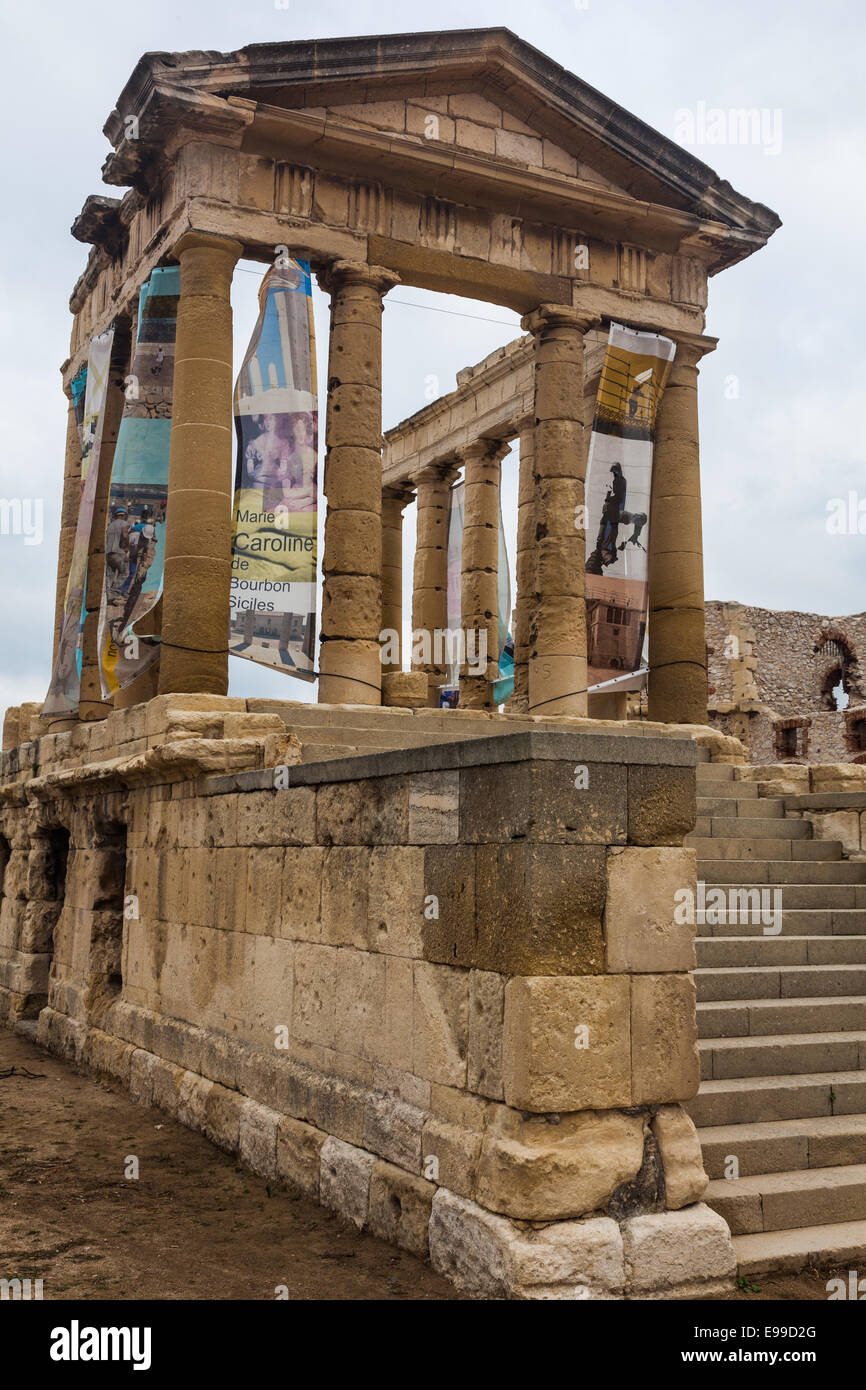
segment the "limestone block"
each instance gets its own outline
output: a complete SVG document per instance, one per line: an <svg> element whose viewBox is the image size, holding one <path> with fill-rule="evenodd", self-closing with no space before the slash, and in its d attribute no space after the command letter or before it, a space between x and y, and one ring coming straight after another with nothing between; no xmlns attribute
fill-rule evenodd
<svg viewBox="0 0 866 1390"><path fill-rule="evenodd" d="M226 1152L234 1153L238 1151L240 1133L241 1117L244 1106L249 1103L245 1097L218 1084L214 1084L206 1099L204 1133L209 1140Z"/></svg>
<svg viewBox="0 0 866 1390"><path fill-rule="evenodd" d="M468 973L446 966L417 961L414 965L413 1021L414 1029L412 1070L422 1078L443 1084L461 1087L466 1085L468 1038Z"/></svg>
<svg viewBox="0 0 866 1390"><path fill-rule="evenodd" d="M624 1280L624 1268L622 1238L618 1223L604 1216L581 1221L561 1221L538 1230L521 1230L510 1249L510 1297L523 1300L607 1300L620 1298Z"/></svg>
<svg viewBox="0 0 866 1390"><path fill-rule="evenodd" d="M319 844L358 845L362 843L360 836L361 823L361 793L360 784L356 782L324 784L317 789L316 815L317 821L317 840Z"/></svg>
<svg viewBox="0 0 866 1390"><path fill-rule="evenodd" d="M666 766L654 766L634 764L628 767L628 843L635 845L681 845L685 835L691 832L696 818L696 781L694 769Z"/></svg>
<svg viewBox="0 0 866 1390"><path fill-rule="evenodd" d="M543 166L543 152L541 139L524 134L503 129L496 132L496 153L499 157L525 164Z"/></svg>
<svg viewBox="0 0 866 1390"><path fill-rule="evenodd" d="M422 97L417 104L407 103L406 114L406 129L408 133L422 135L428 139L444 143L453 143L455 136L455 122L447 116L439 113L432 103L436 99L432 97L429 104ZM436 124L431 125L430 116L435 116Z"/></svg>
<svg viewBox="0 0 866 1390"><path fill-rule="evenodd" d="M407 840L409 787L408 777L386 777L363 779L357 784L360 798L360 836L356 843L375 845L382 844L405 845Z"/></svg>
<svg viewBox="0 0 866 1390"><path fill-rule="evenodd" d="M207 1112L207 1102L214 1083L193 1072L187 1071L184 1075L179 1094L177 1118L180 1123L199 1132L204 1132Z"/></svg>
<svg viewBox="0 0 866 1390"><path fill-rule="evenodd" d="M368 1048L377 1061L391 1067L401 1068L411 1066L414 1023L414 969L412 959L399 956L387 956L386 961L384 1008L384 1019L380 1033L369 1038ZM429 1083L415 1079L417 1084L429 1088Z"/></svg>
<svg viewBox="0 0 866 1390"><path fill-rule="evenodd" d="M383 672L382 683L382 703L387 706L406 708L422 708L428 705L428 685L426 673L422 671Z"/></svg>
<svg viewBox="0 0 866 1390"><path fill-rule="evenodd" d="M428 1230L433 1199L436 1189L434 1185L387 1162L378 1162L373 1170L370 1185L368 1227L373 1234L393 1245L406 1249L421 1258L426 1258L428 1243Z"/></svg>
<svg viewBox="0 0 866 1390"><path fill-rule="evenodd" d="M333 946L352 946L362 951L372 945L368 925L368 882L370 871L371 849L333 845L326 853L323 869L321 907L321 933L323 942Z"/></svg>
<svg viewBox="0 0 866 1390"><path fill-rule="evenodd" d="M251 1099L246 1099L241 1108L239 1130L239 1156L246 1165L261 1176L272 1178L276 1177L276 1146L277 1128L280 1118L278 1113Z"/></svg>
<svg viewBox="0 0 866 1390"><path fill-rule="evenodd" d="M368 1218L371 1178L378 1161L375 1155L333 1137L328 1137L321 1148L320 1203L360 1228L364 1228Z"/></svg>
<svg viewBox="0 0 866 1390"><path fill-rule="evenodd" d="M419 774L410 778L409 789L409 816L408 837L410 844L453 844L459 839L459 800L460 772L456 770Z"/></svg>
<svg viewBox="0 0 866 1390"><path fill-rule="evenodd" d="M317 847L289 847L285 850L281 894L274 907L281 906L281 916L274 927L282 936L299 941L319 941L321 937L321 901L324 864L327 850Z"/></svg>
<svg viewBox="0 0 866 1390"><path fill-rule="evenodd" d="M727 1222L702 1202L678 1211L638 1216L624 1222L621 1227L623 1243L626 1281L626 1297L685 1297L723 1291L732 1286L737 1266Z"/></svg>
<svg viewBox="0 0 866 1390"><path fill-rule="evenodd" d="M412 1173L420 1173L421 1167L422 1131L428 1113L409 1102L390 1095L373 1093L370 1097L365 1114L364 1147Z"/></svg>
<svg viewBox="0 0 866 1390"><path fill-rule="evenodd" d="M810 790L814 793L821 793L837 791L866 791L866 767L853 764L828 764L811 766L808 770L810 775Z"/></svg>
<svg viewBox="0 0 866 1390"><path fill-rule="evenodd" d="M255 934L262 933L270 934L274 932L279 913L280 898L283 880L284 852L281 848L257 848L249 851L246 857L246 881L245 931Z"/></svg>
<svg viewBox="0 0 866 1390"><path fill-rule="evenodd" d="M184 1068L163 1060L161 1056L155 1056L152 1068L152 1103L155 1107L164 1111L173 1117L177 1116L180 1091L185 1073Z"/></svg>
<svg viewBox="0 0 866 1390"><path fill-rule="evenodd" d="M369 1079L362 1086L340 1076L317 1076L313 1074L308 1098L307 1117L317 1128L349 1144L360 1145L363 1141L365 1113L369 1092ZM340 1054L331 1053L332 1063Z"/></svg>
<svg viewBox="0 0 866 1390"><path fill-rule="evenodd" d="M423 944L425 877L425 851L422 847L408 846L378 846L369 852L369 874L367 902L367 927L366 938L371 948L389 955L420 957L424 954Z"/></svg>
<svg viewBox="0 0 866 1390"><path fill-rule="evenodd" d="M820 840L836 840L841 842L845 854L858 853L861 847L860 832L860 823L861 813L857 811L838 811L834 812L806 811L803 818L812 821L814 838Z"/></svg>
<svg viewBox="0 0 866 1390"><path fill-rule="evenodd" d="M503 1077L506 1105L537 1113L631 1106L631 1027L629 1017L629 980L623 976L550 977L516 977L506 984L503 1053Z"/></svg>
<svg viewBox="0 0 866 1390"><path fill-rule="evenodd" d="M328 1046L334 1045L337 951L329 945L298 943L295 950L295 981L294 986L292 1032L300 1041Z"/></svg>
<svg viewBox="0 0 866 1390"><path fill-rule="evenodd" d="M602 922L606 881L604 848L595 846L523 843L507 845L478 845L476 855L475 945L470 959L456 957L454 962L509 974L532 975L553 974L588 975L603 969L603 943Z"/></svg>
<svg viewBox="0 0 866 1390"><path fill-rule="evenodd" d="M386 959L369 951L346 949L339 952L335 981L334 1035L331 1044L336 1050L357 1058L370 1059L376 1055L376 1040L381 1031L385 994Z"/></svg>
<svg viewBox="0 0 866 1390"><path fill-rule="evenodd" d="M652 1130L657 1142L664 1172L666 1205L669 1210L677 1210L701 1199L707 1187L708 1179L704 1170L700 1144L694 1124L686 1112L679 1105L659 1107L652 1121Z"/></svg>
<svg viewBox="0 0 866 1390"><path fill-rule="evenodd" d="M677 891L686 890L696 893L696 853L693 849L659 848L617 848L609 849L607 860L608 884L604 915L605 967L608 972L642 972L689 971L696 967L694 923L677 924L674 919Z"/></svg>
<svg viewBox="0 0 866 1390"><path fill-rule="evenodd" d="M469 1013L467 1083L470 1090L495 1100L503 1100L502 1055L504 1012L504 976L492 972L471 971L469 978Z"/></svg>
<svg viewBox="0 0 866 1390"><path fill-rule="evenodd" d="M455 139L457 144L478 152L486 154L494 154L496 147L495 132L490 128L465 119L457 119L456 124L456 130Z"/></svg>
<svg viewBox="0 0 866 1390"><path fill-rule="evenodd" d="M622 1243L618 1224L604 1217L584 1222L564 1222L535 1231L522 1229L509 1220L440 1187L433 1199L429 1231L430 1264L464 1291L489 1297L529 1299L605 1299L619 1296L623 1285Z"/></svg>
<svg viewBox="0 0 866 1390"><path fill-rule="evenodd" d="M293 1011L294 967L295 943L281 939L263 935L246 938L243 979L237 982L239 991L243 991L241 1008L243 1014L242 1033L253 1046L266 1052L274 1047L276 1027L291 1028Z"/></svg>
<svg viewBox="0 0 866 1390"><path fill-rule="evenodd" d="M423 897L416 901L417 920L422 948L418 953L428 960L449 965L470 966L475 960L476 937L475 924L476 855L474 847L461 844L429 844L423 851Z"/></svg>
<svg viewBox="0 0 866 1390"><path fill-rule="evenodd" d="M685 974L647 975L631 976L631 1039L633 1063L631 1103L636 1105L688 1100L697 1093L699 1082L695 988L693 976Z"/></svg>
<svg viewBox="0 0 866 1390"><path fill-rule="evenodd" d="M321 1152L327 1136L313 1126L283 1115L278 1122L276 1145L276 1171L279 1178L314 1199L318 1199L320 1182Z"/></svg>
<svg viewBox="0 0 866 1390"><path fill-rule="evenodd" d="M316 841L315 800L315 788L297 787L266 791L248 792L237 796L236 844L241 845L273 846L284 845L314 845ZM218 801L222 798L210 798Z"/></svg>
<svg viewBox="0 0 866 1390"><path fill-rule="evenodd" d="M84 1062L87 1069L91 1074L103 1080L118 1083L126 1088L129 1084L131 1058L135 1050L133 1046L96 1028L91 1028L87 1035L84 1053Z"/></svg>
<svg viewBox="0 0 866 1390"><path fill-rule="evenodd" d="M152 1053L139 1048L133 1051L130 1059L129 1092L132 1100L139 1105L151 1106L153 1102L153 1074L156 1059Z"/></svg>
<svg viewBox="0 0 866 1390"><path fill-rule="evenodd" d="M496 1107L494 1118L484 1132L475 1196L485 1207L522 1220L554 1220L577 1217L605 1207L619 1185L635 1180L644 1158L643 1116L615 1112L584 1111L572 1114L527 1118L504 1107Z"/></svg>
<svg viewBox="0 0 866 1390"><path fill-rule="evenodd" d="M531 762L464 768L460 774L460 838L467 843L504 842L526 838L537 842L603 845L626 843L626 767L615 764L582 764L578 778L574 762L559 761Z"/></svg>

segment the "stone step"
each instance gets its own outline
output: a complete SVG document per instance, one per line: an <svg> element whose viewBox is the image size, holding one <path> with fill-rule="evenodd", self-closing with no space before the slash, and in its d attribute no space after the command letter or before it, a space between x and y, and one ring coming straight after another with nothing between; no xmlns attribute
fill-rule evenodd
<svg viewBox="0 0 866 1390"><path fill-rule="evenodd" d="M822 1033L812 1032L755 1036L720 1037L699 1039L698 1046L702 1079L707 1080L821 1074L829 1072L853 1072L866 1067L866 1031L845 1030Z"/></svg>
<svg viewBox="0 0 866 1390"><path fill-rule="evenodd" d="M768 940L797 936L854 936L866 933L866 908L840 907L822 910L818 908L783 908L781 915L781 930L775 937L766 935L765 923L758 919L742 921L736 920L716 924L708 921L699 925L702 936L717 939L728 937L756 937ZM783 890L783 903L789 903L791 893L803 893L803 889L789 887ZM820 889L822 895L830 890ZM769 905L772 911L772 900Z"/></svg>
<svg viewBox="0 0 866 1390"><path fill-rule="evenodd" d="M694 973L698 1002L703 1003L722 1001L767 1001L825 998L832 997L842 999L861 997L866 1003L866 963L812 965L808 964L764 964L698 968Z"/></svg>
<svg viewBox="0 0 866 1390"><path fill-rule="evenodd" d="M697 812L699 816L721 817L739 820L746 819L768 819L783 820L787 824L807 824L811 826L811 822L800 821L796 818L786 819L784 798L768 799L747 796L742 798L715 794L706 796L697 794Z"/></svg>
<svg viewBox="0 0 866 1390"><path fill-rule="evenodd" d="M755 783L718 781L706 782L699 779L696 786L696 794L700 800L710 799L714 801L723 800L733 802L750 800L755 802L758 798L758 789ZM729 814L738 814L737 810Z"/></svg>
<svg viewBox="0 0 866 1390"><path fill-rule="evenodd" d="M737 1236L732 1241L740 1275L758 1274L770 1271L799 1272L806 1268L825 1268L840 1270L848 1293L849 1287L848 1268L862 1269L866 1254L866 1221L845 1221L835 1223ZM862 1299L862 1289L858 1296Z"/></svg>
<svg viewBox="0 0 866 1390"><path fill-rule="evenodd" d="M840 841L788 837L780 838L765 838L753 837L750 831L737 837L702 836L698 831L704 827L696 827L695 831L685 837L684 844L697 852L699 863L726 862L776 862L780 861L837 862L842 859L842 846Z"/></svg>
<svg viewBox="0 0 866 1390"><path fill-rule="evenodd" d="M738 1125L765 1121L857 1115L866 1114L866 1072L858 1070L798 1075L778 1075L738 1077L702 1081L698 1095L684 1105L697 1127Z"/></svg>
<svg viewBox="0 0 866 1390"><path fill-rule="evenodd" d="M866 935L836 936L823 935L807 936L786 936L783 928L782 934L776 937L756 936L701 937L696 940L697 961L700 969L716 969L727 966L735 967L850 964L866 966Z"/></svg>
<svg viewBox="0 0 866 1390"><path fill-rule="evenodd" d="M699 762L697 768L697 778L699 783L733 782L736 771L732 765L724 764Z"/></svg>
<svg viewBox="0 0 866 1390"><path fill-rule="evenodd" d="M851 1220L866 1220L866 1163L833 1167L779 1172L729 1180L719 1179L710 1182L703 1200L728 1222L733 1236L766 1231L793 1229L815 1224L828 1224Z"/></svg>
<svg viewBox="0 0 866 1390"><path fill-rule="evenodd" d="M728 816L722 814L711 816L699 816L699 819L709 821L711 837L718 839L738 839L743 837L754 840L812 840L813 828L812 822L791 818L786 819L780 816L776 818Z"/></svg>
<svg viewBox="0 0 866 1390"><path fill-rule="evenodd" d="M779 886L795 884L818 886L866 885L866 863L852 862L816 862L757 859L749 862L747 880L748 886L767 884ZM708 883L727 885L744 882L743 864L733 860L698 858L698 876Z"/></svg>
<svg viewBox="0 0 866 1390"><path fill-rule="evenodd" d="M711 1180L725 1179L728 1172L736 1172L742 1177L798 1170L866 1164L866 1114L860 1114L780 1120L768 1120L703 1128L698 1130L705 1170ZM737 1168L732 1168L731 1159L736 1159Z"/></svg>
<svg viewBox="0 0 866 1390"><path fill-rule="evenodd" d="M841 997L806 997L705 1002L697 1005L698 1037L704 1039L767 1038L778 1035L825 1033L831 1030L837 1033L866 1031L866 996Z"/></svg>

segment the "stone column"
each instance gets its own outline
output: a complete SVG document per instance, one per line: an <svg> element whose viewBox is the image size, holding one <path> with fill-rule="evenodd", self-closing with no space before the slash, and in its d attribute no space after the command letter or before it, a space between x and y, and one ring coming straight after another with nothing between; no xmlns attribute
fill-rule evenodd
<svg viewBox="0 0 866 1390"><path fill-rule="evenodd" d="M384 295L399 279L384 268L339 260L318 278L331 298L325 476L327 503L323 568L322 623L318 697L320 704L381 704L381 674L379 635L382 625L381 455L383 444L381 418L381 321Z"/></svg>
<svg viewBox="0 0 866 1390"><path fill-rule="evenodd" d="M528 677L529 632L535 589L535 556L536 532L534 468L535 434L533 425L529 423L521 429L519 439L517 542L515 576L514 637L515 651L514 692L510 705L514 710L527 711L529 706Z"/></svg>
<svg viewBox="0 0 866 1390"><path fill-rule="evenodd" d="M649 675L648 709L650 720L703 725L707 723L707 688L697 391L698 361L716 345L710 338L678 337L676 353L656 421L649 537Z"/></svg>
<svg viewBox="0 0 866 1390"><path fill-rule="evenodd" d="M417 528L413 583L412 632L429 633L430 661L414 663L415 669L427 671L428 681L428 701L431 706L438 706L438 686L445 682L445 666L436 662L435 631L444 632L447 627L447 540L449 491L459 466L457 461L428 466L413 476L417 500Z"/></svg>
<svg viewBox="0 0 866 1390"><path fill-rule="evenodd" d="M462 625L466 643L466 659L461 667L460 684L460 707L465 708L493 708L492 683L498 678L498 585L499 511L501 460L508 451L508 445L497 440L479 439L460 451L464 469L465 489L461 595ZM485 649L486 643L486 669L484 674L470 674L479 666L478 657Z"/></svg>
<svg viewBox="0 0 866 1390"><path fill-rule="evenodd" d="M391 662L382 661L382 674L402 671L403 640L402 635L402 540L403 510L412 499L412 491L399 487L389 487L382 490L382 629L397 631L399 642L397 661Z"/></svg>
<svg viewBox="0 0 866 1390"><path fill-rule="evenodd" d="M544 305L521 321L523 329L535 335L535 449L534 470L536 519L535 564L536 576L529 635L528 688L530 712L542 715L585 715L587 711L587 644L584 579L585 569L585 530L576 528L577 508L583 506L589 431L584 424L584 335L597 318L564 305Z"/></svg>
<svg viewBox="0 0 866 1390"><path fill-rule="evenodd" d="M182 236L173 251L180 263L181 287L177 317L168 501L166 512L165 560L159 693L194 692L226 695L228 687L228 632L230 605L233 426L232 415L233 381L231 287L233 268L243 249L239 242L190 230Z"/></svg>

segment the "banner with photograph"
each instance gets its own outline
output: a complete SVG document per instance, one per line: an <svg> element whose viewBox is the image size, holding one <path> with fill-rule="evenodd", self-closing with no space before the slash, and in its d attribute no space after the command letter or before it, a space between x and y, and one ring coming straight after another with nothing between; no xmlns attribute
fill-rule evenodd
<svg viewBox="0 0 866 1390"><path fill-rule="evenodd" d="M318 417L312 289L309 264L286 258L266 272L259 291L260 313L235 386L235 421L237 440L231 579L230 653L280 670L306 680L314 680L317 558Z"/></svg>
<svg viewBox="0 0 866 1390"><path fill-rule="evenodd" d="M450 488L447 539L447 582L446 601L447 623L446 681L451 691L445 703L455 706L461 664L465 660L471 663L479 654L471 638L465 639L462 627L462 551L465 497L465 484L461 481ZM511 697L514 687L514 642L510 631L511 601L510 572L504 532L504 525L500 505L498 544L498 645L499 679L494 682L493 697L495 705L503 704Z"/></svg>
<svg viewBox="0 0 866 1390"><path fill-rule="evenodd" d="M159 660L159 636L135 630L156 605L162 595L169 466L177 305L180 289L180 267L156 268L140 291L135 348L112 468L105 539L105 574L99 617L98 638L103 699L130 683Z"/></svg>
<svg viewBox="0 0 866 1390"><path fill-rule="evenodd" d="M79 708L87 571L92 525L99 472L99 461L114 333L114 324L91 340L86 367L71 382L72 404L81 442L81 472L78 514L67 582L56 660L42 714L46 716L74 715Z"/></svg>
<svg viewBox="0 0 866 1390"><path fill-rule="evenodd" d="M657 413L675 352L675 343L661 335L611 324L604 358L589 449L585 496L587 512L586 541L586 602L589 687L640 668L648 611L648 545L654 433Z"/></svg>

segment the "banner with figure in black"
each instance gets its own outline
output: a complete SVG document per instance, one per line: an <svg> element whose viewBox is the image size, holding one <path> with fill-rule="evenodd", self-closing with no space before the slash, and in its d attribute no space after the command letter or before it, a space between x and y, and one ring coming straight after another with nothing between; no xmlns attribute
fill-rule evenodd
<svg viewBox="0 0 866 1390"><path fill-rule="evenodd" d="M611 323L604 358L589 449L585 495L586 515L586 589L588 680L590 686L639 669L641 662L648 610L648 542L655 420L675 351L675 342L660 335Z"/></svg>

